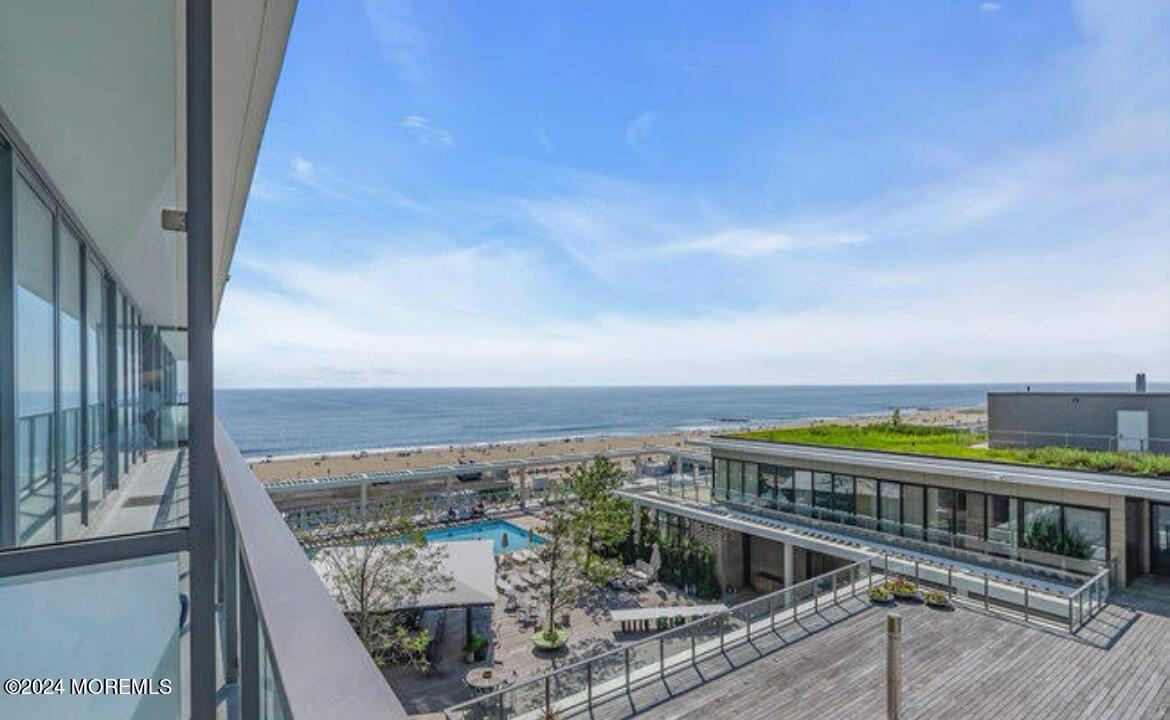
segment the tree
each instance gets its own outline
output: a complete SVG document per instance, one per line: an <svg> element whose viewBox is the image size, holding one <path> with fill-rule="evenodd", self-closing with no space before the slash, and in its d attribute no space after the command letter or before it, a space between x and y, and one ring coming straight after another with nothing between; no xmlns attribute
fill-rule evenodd
<svg viewBox="0 0 1170 720"><path fill-rule="evenodd" d="M582 551L575 545L573 533L574 516L566 509L554 510L540 532L548 541L539 547L538 556L542 569L540 582L537 586L537 597L547 610L547 623L545 629L537 636L545 645L556 646L564 641L555 629L556 614L574 606L583 587L580 570Z"/></svg>
<svg viewBox="0 0 1170 720"><path fill-rule="evenodd" d="M599 584L609 581L619 569L602 553L625 539L632 527L632 503L614 494L624 479L624 473L613 461L599 455L589 464L576 468L570 475L568 482L578 501L572 513L570 529L574 540L584 552L582 572L592 581Z"/></svg>
<svg viewBox="0 0 1170 720"><path fill-rule="evenodd" d="M425 671L428 666L424 652L431 639L426 631L411 628L405 621L401 609L411 607L423 593L450 589L454 580L444 568L446 548L427 543L408 516L387 510L377 522L381 533L396 540L386 543L367 542L318 550L313 562L322 569L328 587L341 606L359 638L377 662L405 661Z"/></svg>

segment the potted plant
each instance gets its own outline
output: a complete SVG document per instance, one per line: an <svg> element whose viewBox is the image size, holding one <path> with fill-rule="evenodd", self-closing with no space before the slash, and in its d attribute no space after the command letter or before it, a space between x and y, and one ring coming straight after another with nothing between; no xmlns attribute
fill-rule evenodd
<svg viewBox="0 0 1170 720"><path fill-rule="evenodd" d="M871 601L877 603L887 603L893 601L893 593L888 589L882 585L875 585L868 589L868 596Z"/></svg>
<svg viewBox="0 0 1170 720"><path fill-rule="evenodd" d="M465 662L470 664L476 661L477 657L486 646L486 640L481 636L477 634L472 636L462 648Z"/></svg>
<svg viewBox="0 0 1170 720"><path fill-rule="evenodd" d="M551 627L548 631L537 631L532 637L533 644L540 650L556 650L564 646L568 640L568 633Z"/></svg>
<svg viewBox="0 0 1170 720"><path fill-rule="evenodd" d="M928 606L941 608L948 607L950 603L949 597L944 592L933 590L922 592L922 598Z"/></svg>
<svg viewBox="0 0 1170 720"><path fill-rule="evenodd" d="M916 585L904 577L898 576L884 583L886 587L896 598L906 600L917 599L918 595L918 590Z"/></svg>

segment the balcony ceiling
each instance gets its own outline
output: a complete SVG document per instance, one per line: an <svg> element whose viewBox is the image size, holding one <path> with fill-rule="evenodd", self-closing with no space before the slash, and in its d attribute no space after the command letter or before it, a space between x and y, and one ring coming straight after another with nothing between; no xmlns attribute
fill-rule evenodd
<svg viewBox="0 0 1170 720"><path fill-rule="evenodd" d="M184 236L160 229L160 210L186 207L183 1L125 0L98 3L79 1L7 2L0 5L0 108L18 131L26 153L32 153L101 253L110 269L140 306L147 322L180 327L186 325ZM263 131L287 41L296 0L235 0L214 3L213 198L217 306L227 277Z"/></svg>

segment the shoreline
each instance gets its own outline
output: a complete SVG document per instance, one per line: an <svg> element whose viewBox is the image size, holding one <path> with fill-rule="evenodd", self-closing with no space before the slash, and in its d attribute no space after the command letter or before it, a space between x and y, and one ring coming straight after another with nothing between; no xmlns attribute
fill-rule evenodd
<svg viewBox="0 0 1170 720"><path fill-rule="evenodd" d="M687 441L708 438L715 434L811 425L830 422L849 423L869 423L888 418L891 414L882 412L836 417L812 417L784 422L718 426L624 435L614 434L579 435L526 438L459 444L441 444L391 447L375 449L356 449L274 456L267 455L247 457L246 462L262 482L284 479L324 477L523 458L569 453L602 452L608 450L660 446L683 446ZM906 421L926 425L972 425L986 422L986 406L935 409L908 409L902 412Z"/></svg>

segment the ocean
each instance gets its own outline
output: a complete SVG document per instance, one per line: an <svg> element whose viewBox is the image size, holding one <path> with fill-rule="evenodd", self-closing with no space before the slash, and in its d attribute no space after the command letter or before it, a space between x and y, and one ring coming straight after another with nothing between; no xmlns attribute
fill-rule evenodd
<svg viewBox="0 0 1170 720"><path fill-rule="evenodd" d="M1025 390L1024 384L978 385L942 385L536 388L331 389L217 389L215 410L245 457L304 454L591 436L619 436L669 432L683 429L731 427L839 416L886 414L893 410L934 409L982 405L989 390ZM1031 384L1033 390L1119 391L1133 389L1127 383Z"/></svg>

